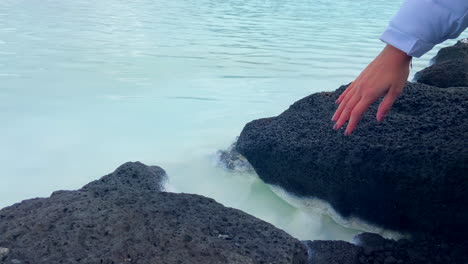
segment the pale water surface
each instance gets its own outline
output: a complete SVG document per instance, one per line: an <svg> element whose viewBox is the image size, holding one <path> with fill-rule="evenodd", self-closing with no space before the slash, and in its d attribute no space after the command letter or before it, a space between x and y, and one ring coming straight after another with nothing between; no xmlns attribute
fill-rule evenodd
<svg viewBox="0 0 468 264"><path fill-rule="evenodd" d="M170 176L169 190L196 193L212 197L227 206L236 207L270 222L302 239L349 239L358 231L339 226L328 217L289 202L274 192L254 175L228 172L214 165L213 154L231 143L248 121L258 118L277 115L295 101L311 93L336 89L339 85L351 82L384 45L377 38L401 3L397 0L297 0L293 1L277 0L98 0L0 0L0 208L27 198L43 197L58 189L75 189L111 171L124 162L137 160L150 164L162 166ZM437 51L433 51L414 62L414 72L422 69ZM451 40L441 46L455 43Z"/></svg>

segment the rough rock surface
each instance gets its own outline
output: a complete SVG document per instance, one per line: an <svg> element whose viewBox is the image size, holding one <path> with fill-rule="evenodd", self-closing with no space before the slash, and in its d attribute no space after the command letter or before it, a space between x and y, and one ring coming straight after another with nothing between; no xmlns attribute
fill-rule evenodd
<svg viewBox="0 0 468 264"><path fill-rule="evenodd" d="M409 232L414 235L427 234L463 241L468 235L468 128L468 91L467 87L453 88L439 88L417 83L407 83L405 90L383 123L379 124L374 120L378 102L370 107L364 116L357 130L349 137L343 135L343 130L337 131L332 129L333 124L330 120L336 108L334 102L345 88L344 86L334 92L324 92L311 95L298 101L277 117L255 120L245 126L237 142L237 150L248 159L258 174L265 182L280 186L290 192L303 197L317 197L329 202L344 217L355 216L386 228Z"/></svg>
<svg viewBox="0 0 468 264"><path fill-rule="evenodd" d="M352 244L344 241L304 241L309 251L309 264L410 264L426 264L430 263L451 264L464 264L468 263L468 252L466 251L467 245L445 242L431 238L412 240L405 239L397 241L386 239L378 235L369 233L364 233L355 237L356 244Z"/></svg>
<svg viewBox="0 0 468 264"><path fill-rule="evenodd" d="M236 149L236 143L234 143L226 150L220 150L216 153L217 155L217 163L221 166L228 170L238 172L254 172L253 168L247 160L247 159L240 154Z"/></svg>
<svg viewBox="0 0 468 264"><path fill-rule="evenodd" d="M443 48L439 50L436 56L432 59L432 63L435 64L441 63L449 61L462 62L468 62L468 38L466 38L458 41L455 45Z"/></svg>
<svg viewBox="0 0 468 264"><path fill-rule="evenodd" d="M305 263L307 257L304 245L284 232L265 222L238 210L225 207L211 199L197 195L160 192L161 182L165 177L164 171L158 167L149 167L139 163L126 163L110 174L75 191L60 191L53 193L51 197L27 200L0 210L0 248L4 249L0 255L0 263L32 263L39 264L68 263L156 263L161 264L198 263L208 264L213 263L289 263L294 264Z"/></svg>
<svg viewBox="0 0 468 264"><path fill-rule="evenodd" d="M417 82L439 87L468 87L468 39L463 39L465 40L458 41L455 45L441 49L433 59L433 65L432 65L417 73L414 78Z"/></svg>
<svg viewBox="0 0 468 264"><path fill-rule="evenodd" d="M309 254L309 264L352 264L359 263L359 257L363 249L360 247L344 241L315 241L305 241Z"/></svg>

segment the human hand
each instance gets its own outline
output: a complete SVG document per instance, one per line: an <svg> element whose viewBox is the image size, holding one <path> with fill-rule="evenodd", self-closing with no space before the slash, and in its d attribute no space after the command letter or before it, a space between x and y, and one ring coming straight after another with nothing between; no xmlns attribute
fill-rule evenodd
<svg viewBox="0 0 468 264"><path fill-rule="evenodd" d="M351 83L348 87L339 97L336 101L339 106L331 120L336 122L333 128L337 130L341 128L345 122L349 120L347 127L345 131L345 135L350 135L359 122L364 112L368 109L370 105L381 97L385 96L378 108L376 117L379 122L382 122L388 112L398 96L401 93L409 75L409 65L412 58L402 51L390 45L387 45L382 51L362 72L355 81Z"/></svg>

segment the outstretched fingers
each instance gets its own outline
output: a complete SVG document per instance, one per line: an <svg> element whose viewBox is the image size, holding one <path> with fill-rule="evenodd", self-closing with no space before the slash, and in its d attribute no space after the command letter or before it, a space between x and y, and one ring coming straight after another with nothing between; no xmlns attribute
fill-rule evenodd
<svg viewBox="0 0 468 264"><path fill-rule="evenodd" d="M357 82L355 81L353 82L352 82L338 98L335 102L336 104L340 104L348 93L353 89L354 85Z"/></svg>
<svg viewBox="0 0 468 264"><path fill-rule="evenodd" d="M376 118L378 122L382 122L396 100L399 94L399 93L393 91L395 91L392 86L380 104L377 112Z"/></svg>
<svg viewBox="0 0 468 264"><path fill-rule="evenodd" d="M354 93L352 97L346 103L343 107L339 117L335 124L334 129L340 129L344 124L350 117L351 113L354 109L357 104L361 98L359 94L355 93Z"/></svg>
<svg viewBox="0 0 468 264"><path fill-rule="evenodd" d="M340 117L345 107L355 93L355 90L357 89L352 89L346 94L340 103L331 120L336 122Z"/></svg>
<svg viewBox="0 0 468 264"><path fill-rule="evenodd" d="M345 135L350 135L354 130L356 128L364 113L369 107L372 102L372 101L365 98L361 98L361 99L354 108L352 112L351 113L349 121L347 127L345 131Z"/></svg>

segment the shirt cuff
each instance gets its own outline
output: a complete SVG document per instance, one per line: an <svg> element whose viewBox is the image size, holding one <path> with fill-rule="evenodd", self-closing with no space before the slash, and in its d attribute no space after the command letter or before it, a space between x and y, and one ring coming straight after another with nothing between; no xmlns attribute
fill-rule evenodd
<svg viewBox="0 0 468 264"><path fill-rule="evenodd" d="M395 48L399 49L404 52L408 55L414 57L420 57L424 54L432 49L435 45L431 43L426 42L414 36L412 36L400 31L394 27L390 25L383 33L380 38L380 40L395 47Z"/></svg>

